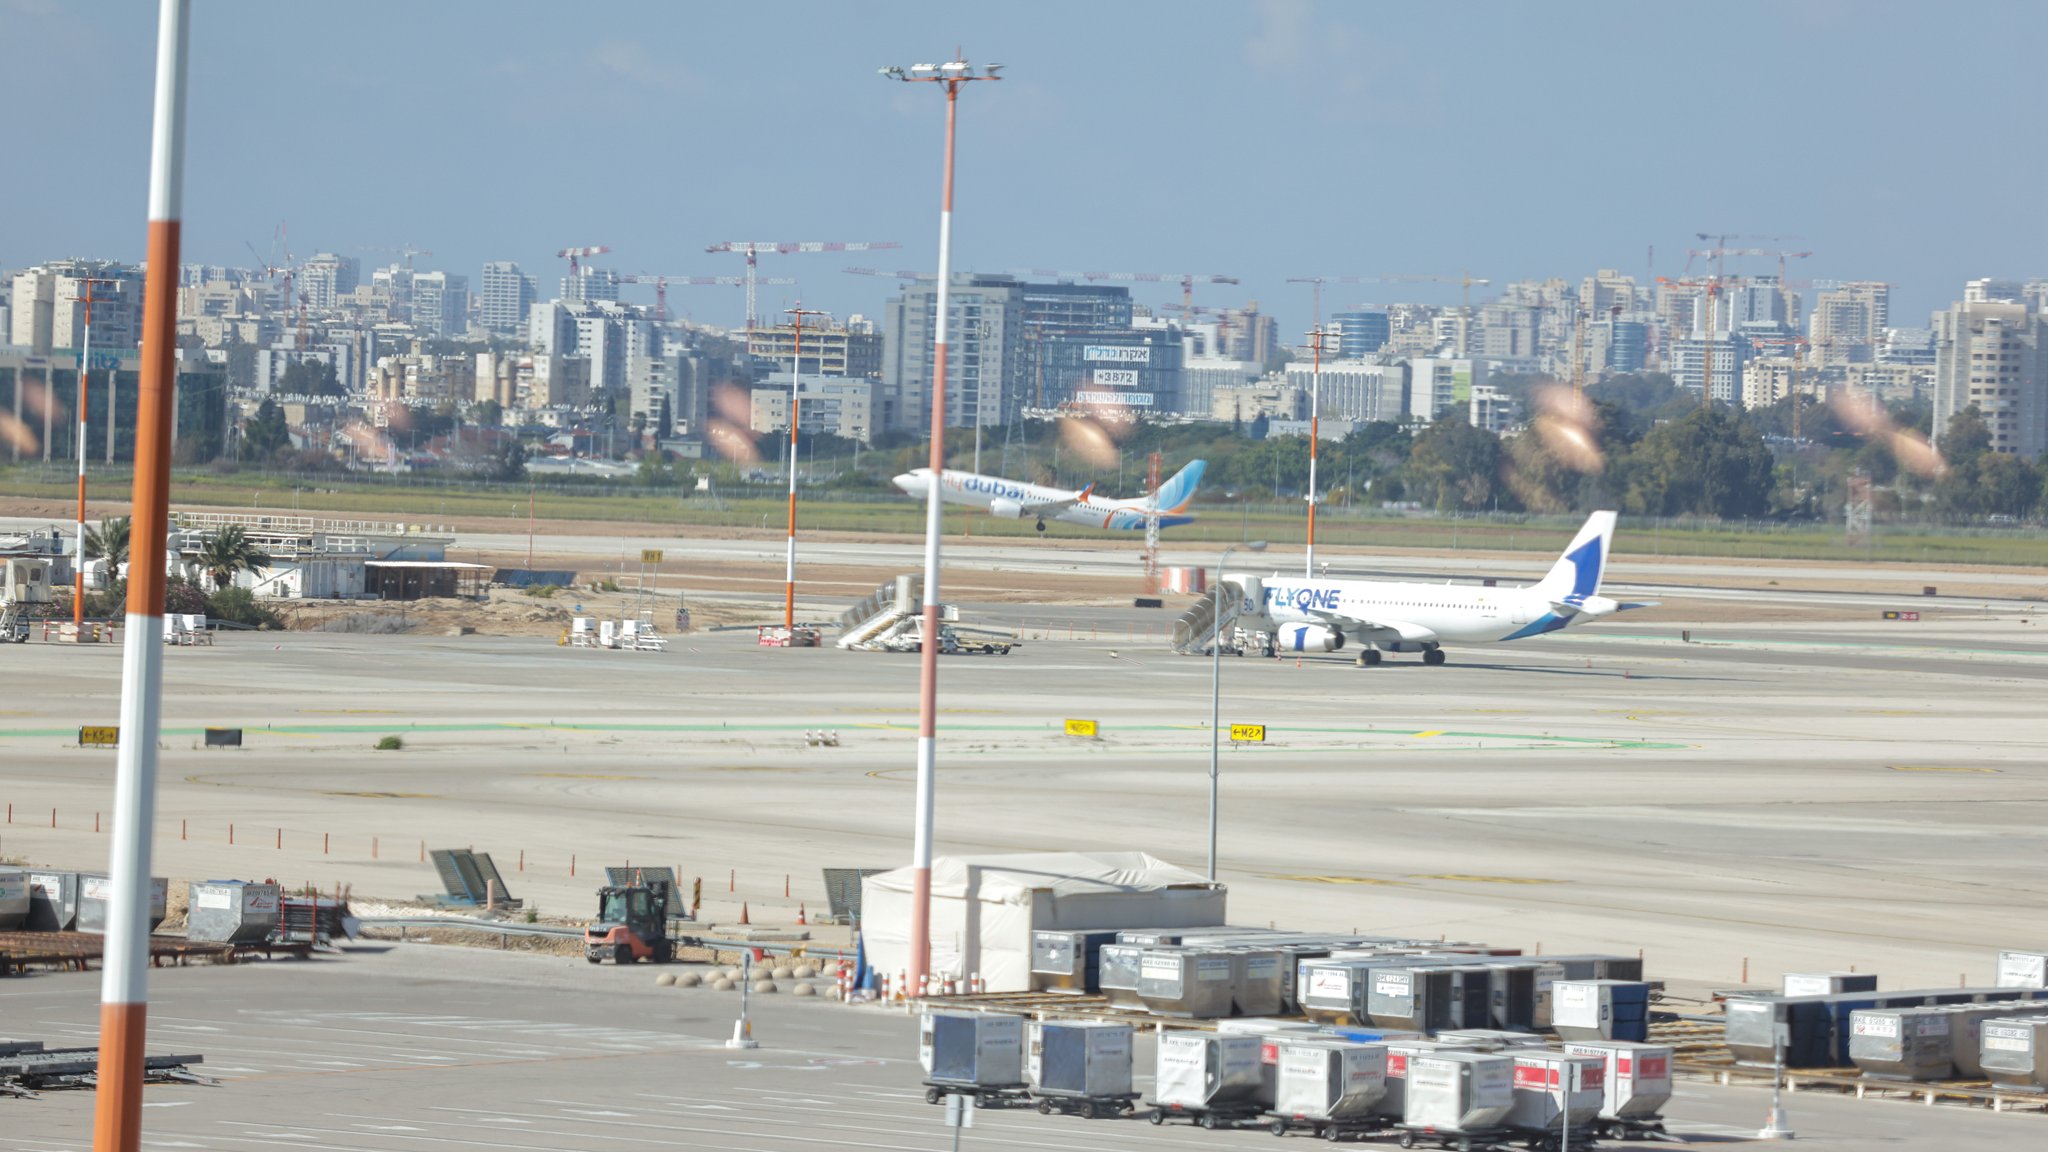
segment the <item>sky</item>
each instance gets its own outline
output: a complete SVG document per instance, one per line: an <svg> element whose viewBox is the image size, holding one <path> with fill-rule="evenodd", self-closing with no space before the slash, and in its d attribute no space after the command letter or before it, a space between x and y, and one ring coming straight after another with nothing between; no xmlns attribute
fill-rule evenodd
<svg viewBox="0 0 2048 1152"><path fill-rule="evenodd" d="M285 223L295 257L332 249L380 266L407 244L432 251L415 265L478 276L484 260L515 259L554 296L562 247L608 245L612 269L677 276L739 274L740 257L703 251L715 241L900 241L900 251L764 257L762 273L801 281L761 291L763 312L793 304L874 315L897 282L843 273L843 267L935 268L944 101L936 85L890 83L876 69L950 57L1005 64L1002 82L970 85L960 98L955 268L1227 274L1241 284L1197 286L1198 304L1262 303L1291 342L1312 322L1308 276L1582 277L1600 268L1678 276L1701 232L1797 238L1753 245L1812 252L1791 276L1893 282L1893 324L1922 325L1973 277L2048 275L2040 53L2048 38L2048 4L2016 0L1956 5L1870 0L1734 0L1710 4L1258 2L711 3L358 0L327 4L194 0L185 231L185 261L252 265ZM156 6L143 0L0 0L11 104L1 115L0 268L67 256L141 258ZM1323 310L1402 299L1455 303L1456 285L1363 283L1326 286ZM744 310L737 288L671 288L671 308L708 323L737 324ZM1141 303L1177 302L1178 286L1137 284ZM1730 271L1775 271L1774 262L1731 260Z"/></svg>

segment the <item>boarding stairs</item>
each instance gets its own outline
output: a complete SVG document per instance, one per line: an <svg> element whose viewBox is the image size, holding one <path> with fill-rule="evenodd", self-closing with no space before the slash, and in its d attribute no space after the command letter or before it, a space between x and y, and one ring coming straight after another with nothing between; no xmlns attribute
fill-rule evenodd
<svg viewBox="0 0 2048 1152"><path fill-rule="evenodd" d="M842 649L872 651L896 650L902 637L920 632L923 606L923 580L921 575L911 573L900 575L881 585L874 592L843 612L839 620L841 632L836 645ZM957 608L941 605L941 620L948 622L958 621Z"/></svg>
<svg viewBox="0 0 2048 1152"><path fill-rule="evenodd" d="M1212 650L1211 639L1219 633L1227 640L1235 636L1236 622L1246 608L1244 589L1228 582L1221 582L1185 612L1174 624L1172 645L1174 652L1185 655L1210 655Z"/></svg>

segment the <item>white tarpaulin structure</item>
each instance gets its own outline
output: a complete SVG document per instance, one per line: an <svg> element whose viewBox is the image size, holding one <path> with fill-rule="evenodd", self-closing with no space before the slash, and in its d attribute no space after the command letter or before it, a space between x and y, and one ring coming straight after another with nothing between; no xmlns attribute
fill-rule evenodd
<svg viewBox="0 0 2048 1152"><path fill-rule="evenodd" d="M1225 924L1225 887L1142 852L1075 853L1069 852L937 858L933 861L930 971L935 977L980 975L987 991L1029 991L1033 931L1202 927ZM868 963L892 977L908 968L913 869L907 867L866 877L863 882L862 927Z"/></svg>

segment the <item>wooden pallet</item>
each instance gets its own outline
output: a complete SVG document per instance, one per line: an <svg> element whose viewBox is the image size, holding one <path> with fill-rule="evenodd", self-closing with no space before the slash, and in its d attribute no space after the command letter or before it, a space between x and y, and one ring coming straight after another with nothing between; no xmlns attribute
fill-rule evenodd
<svg viewBox="0 0 2048 1152"><path fill-rule="evenodd" d="M99 934L76 932L0 932L0 976L21 973L33 967L78 971L89 971L93 961L103 959L104 939ZM178 964L201 959L215 962L231 962L233 949L227 945L192 941L172 936L152 936L148 942L151 965Z"/></svg>

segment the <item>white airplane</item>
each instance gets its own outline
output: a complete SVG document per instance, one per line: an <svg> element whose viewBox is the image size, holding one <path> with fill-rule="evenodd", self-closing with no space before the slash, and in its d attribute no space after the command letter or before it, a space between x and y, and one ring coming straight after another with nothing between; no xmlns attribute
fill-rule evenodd
<svg viewBox="0 0 2048 1152"><path fill-rule="evenodd" d="M1279 650L1330 652L1358 642L1360 666L1380 664L1382 652L1421 653L1426 664L1444 664L1444 644L1502 643L1535 636L1653 604L1623 603L1599 594L1616 520L1614 511L1595 511L1543 579L1525 589L1342 579L1304 580L1232 574L1223 578L1245 593L1247 606L1240 625L1273 632Z"/></svg>
<svg viewBox="0 0 2048 1152"><path fill-rule="evenodd" d="M968 472L944 470L941 492L943 502L980 507L995 516L1011 519L1036 519L1038 531L1045 531L1047 519L1102 529L1144 529L1151 500L1146 497L1118 500L1093 495L1093 485L1080 490L1065 490ZM1191 522L1195 517L1187 510L1207 465L1196 459L1160 485L1157 495L1159 525L1166 527ZM931 469L922 467L893 477L894 485L907 494L923 497L928 493Z"/></svg>

